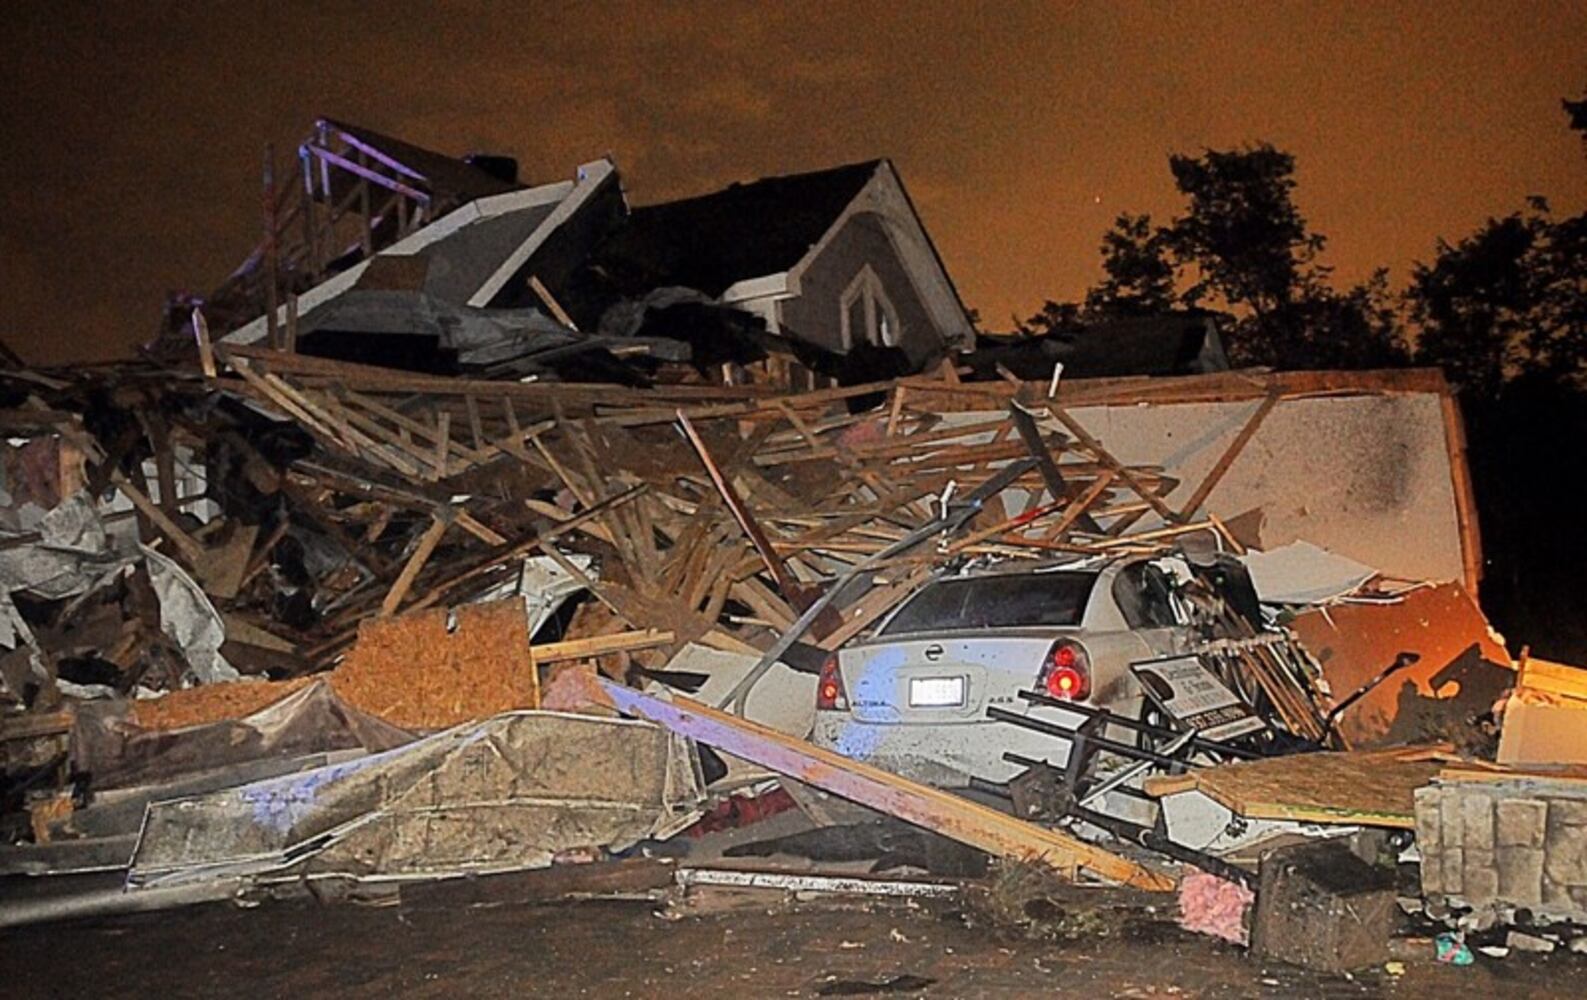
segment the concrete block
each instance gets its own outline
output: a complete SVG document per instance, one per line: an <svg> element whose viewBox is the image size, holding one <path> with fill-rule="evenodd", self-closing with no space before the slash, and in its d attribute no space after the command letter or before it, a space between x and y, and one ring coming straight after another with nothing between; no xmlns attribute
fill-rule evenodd
<svg viewBox="0 0 1587 1000"><path fill-rule="evenodd" d="M1441 891L1447 895L1460 895L1463 891L1463 880L1464 862L1463 851L1459 849L1446 849L1443 853L1440 874Z"/></svg>
<svg viewBox="0 0 1587 1000"><path fill-rule="evenodd" d="M1462 838L1463 821L1460 798L1455 789L1444 788L1440 797L1440 822L1443 842L1446 848L1459 848L1463 845Z"/></svg>
<svg viewBox="0 0 1587 1000"><path fill-rule="evenodd" d="M1441 894L1445 891L1443 887L1442 872L1444 853L1441 848L1430 849L1426 843L1419 841L1421 848L1420 873L1422 892L1425 897Z"/></svg>
<svg viewBox="0 0 1587 1000"><path fill-rule="evenodd" d="M1461 895L1471 905L1481 907L1496 901L1499 895L1499 875L1494 854L1490 851L1467 849L1464 853L1464 862Z"/></svg>
<svg viewBox="0 0 1587 1000"><path fill-rule="evenodd" d="M1442 842L1442 826L1440 820L1440 803L1443 790L1438 786L1430 785L1417 789L1414 793L1416 836L1424 855L1428 852L1429 848L1436 849Z"/></svg>
<svg viewBox="0 0 1587 1000"><path fill-rule="evenodd" d="M1505 903L1533 908L1542 904L1542 892L1544 852L1541 848L1513 846L1499 848L1496 857L1496 865L1498 876L1498 895Z"/></svg>
<svg viewBox="0 0 1587 1000"><path fill-rule="evenodd" d="M1587 827L1571 825L1562 825L1549 822L1544 848L1546 853L1545 870L1550 880L1565 886L1587 886ZM1550 804L1551 815L1557 807L1558 802Z"/></svg>
<svg viewBox="0 0 1587 1000"><path fill-rule="evenodd" d="M1544 842L1548 812L1548 803L1537 799L1504 799L1497 803L1496 815L1497 821L1496 828L1498 847L1524 847L1541 848Z"/></svg>
<svg viewBox="0 0 1587 1000"><path fill-rule="evenodd" d="M1542 887L1542 911L1551 918L1566 919L1577 907L1567 887L1555 883L1548 879L1546 869Z"/></svg>
<svg viewBox="0 0 1587 1000"><path fill-rule="evenodd" d="M1488 795L1469 791L1461 797L1462 831L1463 846L1468 850L1492 851L1494 847L1494 798Z"/></svg>
<svg viewBox="0 0 1587 1000"><path fill-rule="evenodd" d="M1550 815L1549 817L1550 825L1559 824L1587 828L1587 799L1567 798L1551 798L1549 802Z"/></svg>

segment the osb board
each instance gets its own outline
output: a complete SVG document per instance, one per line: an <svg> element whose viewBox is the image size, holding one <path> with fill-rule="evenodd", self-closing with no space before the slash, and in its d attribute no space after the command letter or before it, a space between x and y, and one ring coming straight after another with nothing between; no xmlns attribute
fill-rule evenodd
<svg viewBox="0 0 1587 1000"><path fill-rule="evenodd" d="M1290 625L1306 647L1319 661L1334 698L1342 700L1390 665L1401 650L1419 653L1420 661L1378 685L1344 713L1337 728L1350 746L1357 749L1456 738L1444 728L1458 720L1483 713L1514 679L1510 658L1479 608L1461 585L1452 583L1413 590L1397 604L1341 604L1300 614Z"/></svg>
<svg viewBox="0 0 1587 1000"><path fill-rule="evenodd" d="M539 707L538 679L529 649L530 638L522 600L512 599L456 608L456 627L448 631L448 609L427 610L392 618L369 618L360 623L356 643L331 677L336 693L352 705L403 728L437 729L515 709Z"/></svg>
<svg viewBox="0 0 1587 1000"><path fill-rule="evenodd" d="M312 682L314 677L301 677L279 682L241 682L213 684L171 692L159 698L133 701L129 711L129 720L141 728L149 730L170 730L246 717L270 705Z"/></svg>
<svg viewBox="0 0 1587 1000"><path fill-rule="evenodd" d="M1147 779L1145 791L1159 797L1195 789L1242 816L1251 818L1368 825L1409 829L1414 827L1414 789L1427 784L1447 765L1440 753L1390 752L1342 753L1324 752L1292 755L1202 769L1183 775Z"/></svg>

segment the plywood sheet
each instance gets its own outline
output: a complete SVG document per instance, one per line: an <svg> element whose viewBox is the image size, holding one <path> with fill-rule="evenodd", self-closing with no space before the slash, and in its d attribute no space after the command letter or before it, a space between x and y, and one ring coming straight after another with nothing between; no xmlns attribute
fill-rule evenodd
<svg viewBox="0 0 1587 1000"><path fill-rule="evenodd" d="M539 707L538 680L529 647L529 636L523 602L517 598L455 608L455 628L448 629L449 613L446 609L427 610L392 618L370 618L360 622L356 644L331 677L336 692L352 705L404 728L437 729L515 709Z"/></svg>
<svg viewBox="0 0 1587 1000"><path fill-rule="evenodd" d="M1445 765L1449 757L1436 751L1384 751L1368 752L1299 754L1201 769L1185 775L1147 779L1145 791L1157 797L1192 790L1202 792L1239 815L1249 818L1379 826L1414 829L1414 790L1429 783Z"/></svg>
<svg viewBox="0 0 1587 1000"><path fill-rule="evenodd" d="M129 711L130 721L144 730L170 730L247 717L315 681L314 677L302 677L278 682L240 682L213 684L168 693L160 698L132 701Z"/></svg>

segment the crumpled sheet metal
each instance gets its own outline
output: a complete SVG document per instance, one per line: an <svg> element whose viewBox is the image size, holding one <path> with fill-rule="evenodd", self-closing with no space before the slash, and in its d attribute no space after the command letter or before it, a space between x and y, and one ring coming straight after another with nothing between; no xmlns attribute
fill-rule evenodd
<svg viewBox="0 0 1587 1000"><path fill-rule="evenodd" d="M160 603L161 631L182 649L193 677L199 683L208 684L239 680L241 675L219 652L226 639L224 622L203 590L190 575L171 559L140 543L139 548L145 557L151 582Z"/></svg>
<svg viewBox="0 0 1587 1000"><path fill-rule="evenodd" d="M128 879L135 886L169 885L197 879L283 872L380 877L431 877L547 866L558 852L594 846L619 851L646 837L667 837L695 820L705 796L698 760L690 742L646 722L527 710L459 726L392 751L199 796L150 805Z"/></svg>
<svg viewBox="0 0 1587 1000"><path fill-rule="evenodd" d="M161 629L184 653L193 683L233 682L241 676L219 652L226 638L223 620L198 583L180 565L158 551L136 542L134 547L107 531L98 506L86 491L78 491L44 515L38 526L39 542L0 550L0 646L12 650L24 645L32 650L37 675L45 675L35 637L17 612L8 594L23 590L48 599L80 598L107 585L142 558L160 603ZM108 687L59 683L63 690L80 697L109 696Z"/></svg>

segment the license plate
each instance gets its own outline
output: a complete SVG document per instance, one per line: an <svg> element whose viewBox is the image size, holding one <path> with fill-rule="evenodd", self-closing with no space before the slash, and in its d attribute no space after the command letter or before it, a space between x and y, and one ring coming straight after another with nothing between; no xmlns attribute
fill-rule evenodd
<svg viewBox="0 0 1587 1000"><path fill-rule="evenodd" d="M965 677L912 678L909 683L909 706L914 707L937 707L960 706L965 703Z"/></svg>

